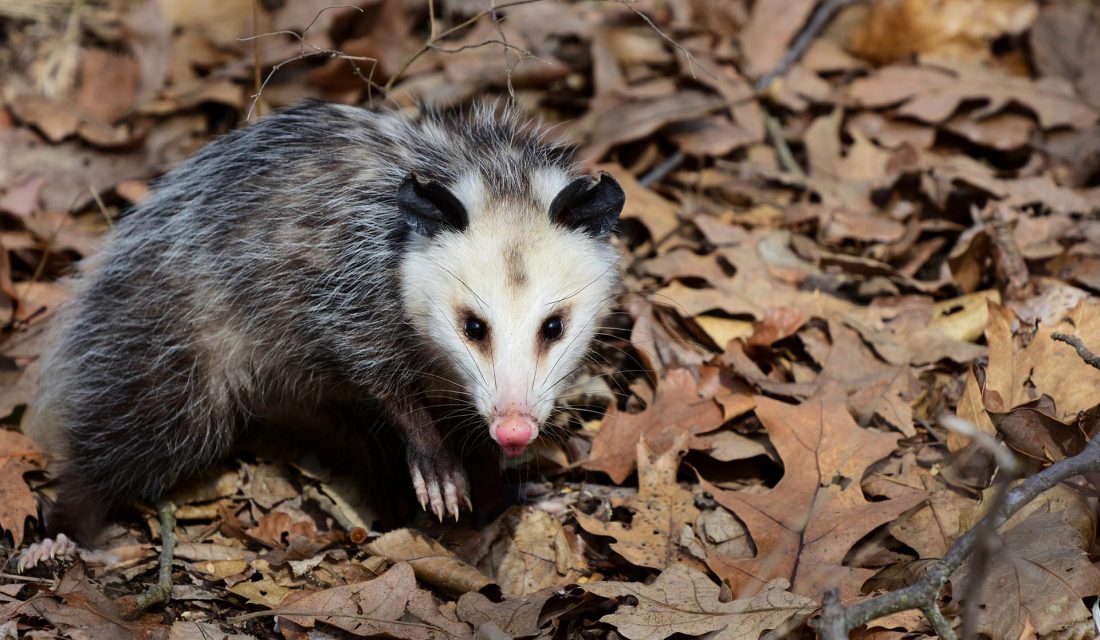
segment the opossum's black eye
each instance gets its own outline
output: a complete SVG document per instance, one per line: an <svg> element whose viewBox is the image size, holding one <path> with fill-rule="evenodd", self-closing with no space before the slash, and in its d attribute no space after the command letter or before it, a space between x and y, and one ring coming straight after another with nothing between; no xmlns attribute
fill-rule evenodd
<svg viewBox="0 0 1100 640"><path fill-rule="evenodd" d="M561 337L564 331L564 327L563 322L560 316L554 316L545 320L541 328L541 336L543 340L549 342L557 339Z"/></svg>
<svg viewBox="0 0 1100 640"><path fill-rule="evenodd" d="M475 317L470 316L466 320L464 326L464 332L467 338L474 341L480 341L484 339L487 332L487 327L483 321Z"/></svg>

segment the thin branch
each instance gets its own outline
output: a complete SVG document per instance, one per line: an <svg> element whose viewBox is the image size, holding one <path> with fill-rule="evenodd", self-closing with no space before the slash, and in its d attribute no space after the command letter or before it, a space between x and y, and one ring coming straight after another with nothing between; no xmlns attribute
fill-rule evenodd
<svg viewBox="0 0 1100 640"><path fill-rule="evenodd" d="M1061 461L1028 478L1006 494L1001 505L989 511L976 526L962 534L950 548L943 558L931 565L923 577L908 587L847 606L841 606L838 598L825 598L821 617L816 624L824 640L847 640L848 632L878 618L897 612L912 609L930 610L938 601L940 591L950 577L969 556L988 527L996 528L1038 496L1065 480L1082 474L1100 471L1100 433L1089 441L1082 453Z"/></svg>
<svg viewBox="0 0 1100 640"><path fill-rule="evenodd" d="M685 154L681 151L677 150L639 179L639 183L647 187L658 182L680 166L686 158Z"/></svg>
<svg viewBox="0 0 1100 640"><path fill-rule="evenodd" d="M779 121L761 104L760 106L766 129L776 150L781 165L785 170L796 178L801 179L806 178L806 173L798 163L784 135Z"/></svg>

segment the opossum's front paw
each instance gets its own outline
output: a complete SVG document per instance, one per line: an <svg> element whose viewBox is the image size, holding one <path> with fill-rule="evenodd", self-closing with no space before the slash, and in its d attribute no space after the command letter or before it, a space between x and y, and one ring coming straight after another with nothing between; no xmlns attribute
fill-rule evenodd
<svg viewBox="0 0 1100 640"><path fill-rule="evenodd" d="M425 510L430 509L442 521L445 513L451 516L457 521L460 515L460 500L465 503L467 509L473 511L467 488L467 482L460 464L448 455L442 456L437 455L434 457L409 455L409 463L412 482L418 501Z"/></svg>
<svg viewBox="0 0 1100 640"><path fill-rule="evenodd" d="M61 532L55 539L47 538L31 545L20 553L16 567L17 573L22 573L28 569L34 568L47 559L62 558L74 558L79 555L80 549L77 543Z"/></svg>

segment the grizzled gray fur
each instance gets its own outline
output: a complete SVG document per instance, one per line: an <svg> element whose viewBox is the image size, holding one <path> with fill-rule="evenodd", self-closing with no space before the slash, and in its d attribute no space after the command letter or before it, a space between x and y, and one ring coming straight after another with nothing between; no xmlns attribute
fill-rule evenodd
<svg viewBox="0 0 1100 640"><path fill-rule="evenodd" d="M223 457L245 427L267 420L295 420L340 412L369 423L381 409L399 423L431 385L440 356L402 311L399 264L416 231L397 208L398 188L413 175L424 184L453 185L465 172L478 172L490 198L531 201L528 179L533 167L556 167L575 178L579 175L568 150L546 142L515 113L496 114L487 106L457 115L425 115L411 120L395 113L310 102L280 112L218 139L156 183L149 198L119 221L101 252L87 263L74 283L74 297L57 317L57 341L43 363L36 414L61 434L63 461L59 499L47 515L48 528L89 543L111 510L138 498L154 502L179 481ZM421 456L430 464L450 464L440 435L408 429L403 434L410 459ZM545 201L530 202L545 211Z"/></svg>

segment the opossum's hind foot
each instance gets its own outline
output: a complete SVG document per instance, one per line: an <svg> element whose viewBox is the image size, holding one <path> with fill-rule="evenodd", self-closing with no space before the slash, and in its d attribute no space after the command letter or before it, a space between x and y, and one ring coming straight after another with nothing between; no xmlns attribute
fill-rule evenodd
<svg viewBox="0 0 1100 640"><path fill-rule="evenodd" d="M459 463L449 457L432 459L409 456L410 472L414 489L421 507L426 510L430 509L442 523L445 513L458 521L460 516L460 500L472 513L472 504L470 499L465 476Z"/></svg>
<svg viewBox="0 0 1100 640"><path fill-rule="evenodd" d="M55 538L47 538L41 541L30 545L20 553L16 562L16 573L22 573L31 570L48 561L56 560L63 561L73 561L79 559L88 564L108 566L119 562L119 558L114 554L104 550L91 550L83 547L63 533L59 533Z"/></svg>
<svg viewBox="0 0 1100 640"><path fill-rule="evenodd" d="M39 542L30 545L20 553L16 566L16 573L22 573L48 560L61 559L77 559L81 551L76 542L61 533L55 538L46 538Z"/></svg>

